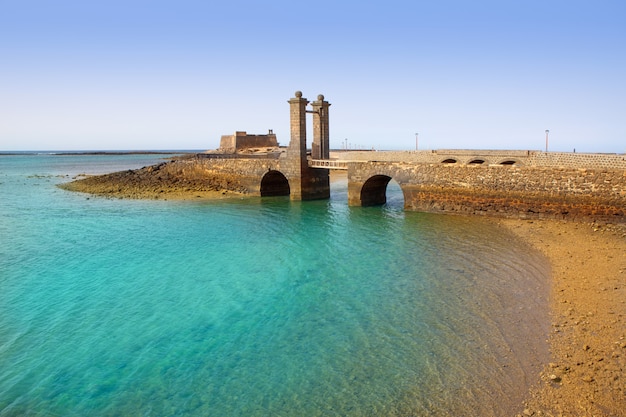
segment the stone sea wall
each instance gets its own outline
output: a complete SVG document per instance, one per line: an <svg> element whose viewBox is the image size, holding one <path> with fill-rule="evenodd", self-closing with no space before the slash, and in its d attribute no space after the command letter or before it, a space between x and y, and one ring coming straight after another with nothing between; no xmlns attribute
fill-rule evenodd
<svg viewBox="0 0 626 417"><path fill-rule="evenodd" d="M197 158L174 161L168 165L168 170L177 173L180 177L190 179L212 179L212 181L220 183L224 189L256 195L259 193L261 179L263 175L271 170L276 170L280 171L280 164L278 159L256 158L218 158L196 157Z"/></svg>
<svg viewBox="0 0 626 417"><path fill-rule="evenodd" d="M228 190L242 192L252 195L262 195L262 182L269 172L279 172L289 184L289 194L292 199L305 200L329 197L329 188L328 171L308 168L305 161L301 162L299 156L290 156L284 154L273 154L265 157L243 156L233 158L216 155L199 154L195 158L177 161L173 162L171 169L177 170L183 178L204 178L223 183ZM271 194L270 188L265 191Z"/></svg>

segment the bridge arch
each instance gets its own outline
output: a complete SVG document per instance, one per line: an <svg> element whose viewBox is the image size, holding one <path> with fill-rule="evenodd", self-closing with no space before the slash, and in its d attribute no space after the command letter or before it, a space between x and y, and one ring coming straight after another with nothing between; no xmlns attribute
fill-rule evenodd
<svg viewBox="0 0 626 417"><path fill-rule="evenodd" d="M288 179L280 171L274 170L270 170L264 174L261 180L260 191L261 196L290 196L290 187Z"/></svg>
<svg viewBox="0 0 626 417"><path fill-rule="evenodd" d="M360 192L360 206L373 206L387 204L387 190L389 183L393 180L390 176L378 174L380 175L375 175L369 178L363 185ZM404 191L395 180L394 183L402 190L403 198L404 200Z"/></svg>
<svg viewBox="0 0 626 417"><path fill-rule="evenodd" d="M513 166L511 165L519 166L520 164L518 160L512 159L508 158L510 159L504 159L498 162L498 165L500 165Z"/></svg>
<svg viewBox="0 0 626 417"><path fill-rule="evenodd" d="M456 159L452 158L447 158L443 160L440 162L443 164L456 164L458 161Z"/></svg>

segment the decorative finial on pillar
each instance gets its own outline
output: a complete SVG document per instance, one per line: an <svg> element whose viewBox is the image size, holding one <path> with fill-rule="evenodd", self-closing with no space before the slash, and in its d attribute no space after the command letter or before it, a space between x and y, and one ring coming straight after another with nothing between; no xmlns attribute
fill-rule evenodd
<svg viewBox="0 0 626 417"><path fill-rule="evenodd" d="M319 101L323 101L324 100L324 96L323 94L319 94L317 97L317 98Z"/></svg>
<svg viewBox="0 0 626 417"><path fill-rule="evenodd" d="M295 97L297 98L301 98L302 96L302 92L298 90L298 91L295 92Z"/></svg>

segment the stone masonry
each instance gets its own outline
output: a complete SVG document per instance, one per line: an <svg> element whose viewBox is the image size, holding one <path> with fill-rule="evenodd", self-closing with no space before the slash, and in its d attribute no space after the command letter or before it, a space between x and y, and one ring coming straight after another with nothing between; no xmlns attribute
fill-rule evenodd
<svg viewBox="0 0 626 417"><path fill-rule="evenodd" d="M325 169L315 169L309 167L307 155L306 132L306 106L310 103L307 99L302 97L301 91L296 91L295 97L289 100L290 108L290 126L291 140L286 155L286 160L282 163L284 174L288 177L291 190L291 198L295 200L303 200L324 199L330 197L330 190L329 171ZM324 97L320 95L314 105L314 109L324 111L315 113L317 120L317 124L314 118L314 138L317 142L317 146L320 152L325 149L327 153L329 147L328 132L328 102L324 102Z"/></svg>
<svg viewBox="0 0 626 417"><path fill-rule="evenodd" d="M222 135L220 142L220 151L226 153L235 153L244 149L257 148L273 148L278 146L276 135L271 129L267 134L263 135L255 134L251 135L244 131L238 131L233 135Z"/></svg>
<svg viewBox="0 0 626 417"><path fill-rule="evenodd" d="M384 203L386 186L391 179L395 180L403 191L406 209L418 211L513 217L544 218L598 218L620 222L626 221L626 170L612 169L598 169L495 165L486 166L482 165L430 164L379 161L375 162L352 162L348 164L348 197L350 205L368 205Z"/></svg>
<svg viewBox="0 0 626 417"><path fill-rule="evenodd" d="M579 153L567 152L549 152L526 150L465 150L440 149L436 150L408 151L336 151L331 154L331 158L354 161L382 161L412 163L428 163L432 164L445 163L459 165L506 165L561 168L608 169L617 169L626 170L626 154L618 154Z"/></svg>
<svg viewBox="0 0 626 417"><path fill-rule="evenodd" d="M324 96L320 94L315 102L311 103L313 116L313 130L314 136L312 146L311 155L312 159L329 159L329 108L330 104L326 101L324 101Z"/></svg>

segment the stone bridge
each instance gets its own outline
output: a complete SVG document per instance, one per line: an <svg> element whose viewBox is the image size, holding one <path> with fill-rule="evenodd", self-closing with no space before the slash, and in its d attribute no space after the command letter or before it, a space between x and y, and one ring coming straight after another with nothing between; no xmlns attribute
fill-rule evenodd
<svg viewBox="0 0 626 417"><path fill-rule="evenodd" d="M329 152L329 104L321 94L316 101L311 103L312 110L306 110L309 102L297 91L295 97L289 100L291 138L289 146L284 152L256 156L200 154L194 159L177 161L178 169L186 176L209 176L221 178L226 188L261 196L289 195L294 200L324 199L330 197L329 170L347 170L349 206L380 205L386 203L386 190L390 181L396 181L403 193L405 210L519 217L580 218L604 218L614 221L626 221L626 155L614 154L549 153L536 151L454 150L388 152L360 151ZM306 141L306 113L313 113L313 142L309 153Z"/></svg>
<svg viewBox="0 0 626 417"><path fill-rule="evenodd" d="M403 191L405 208L416 211L499 215L506 216L550 217L562 218L583 217L604 218L621 221L626 220L626 155L612 154L551 153L536 151L444 150L428 151L388 152L346 152L341 155L348 173L348 200L350 205L361 206L384 204L386 200L386 186L393 179Z"/></svg>
<svg viewBox="0 0 626 417"><path fill-rule="evenodd" d="M612 169L520 166L502 165L465 165L370 161L348 163L348 203L354 206L378 205L386 203L386 188L390 181L395 181L402 188L405 209L428 212L458 213L515 217L584 218L604 218L613 221L626 221L626 170Z"/></svg>

